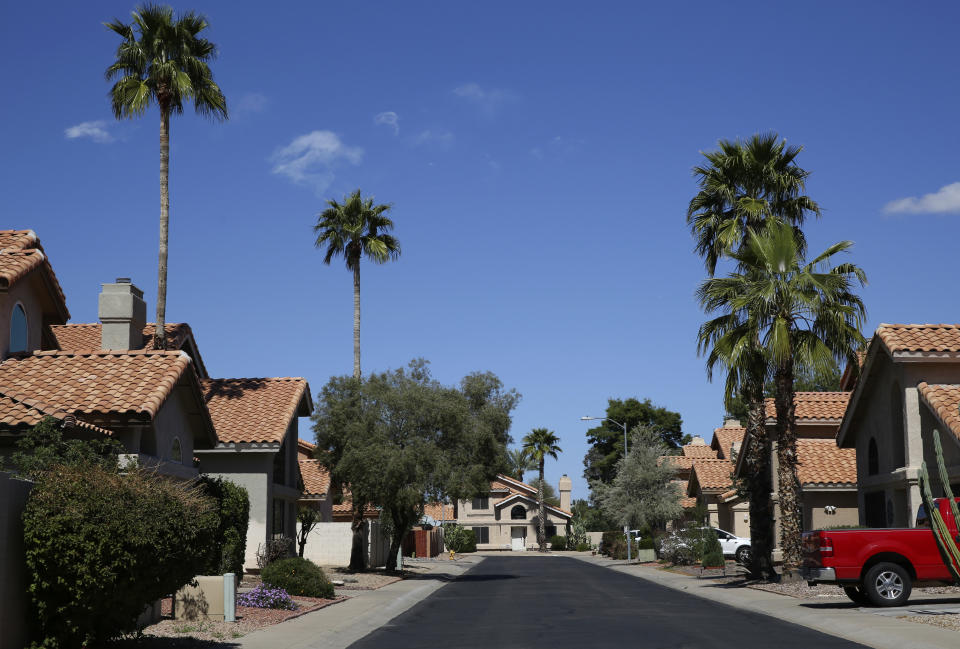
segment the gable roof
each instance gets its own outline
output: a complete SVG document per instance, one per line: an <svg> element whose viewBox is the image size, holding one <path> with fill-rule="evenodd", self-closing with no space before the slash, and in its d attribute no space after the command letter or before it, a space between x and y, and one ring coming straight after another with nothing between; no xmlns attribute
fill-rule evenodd
<svg viewBox="0 0 960 649"><path fill-rule="evenodd" d="M839 448L834 439L821 439L797 438L797 477L803 486L853 486L857 484L856 451L851 448Z"/></svg>
<svg viewBox="0 0 960 649"><path fill-rule="evenodd" d="M683 456L693 458L717 459L717 452L710 446L704 443L693 443L682 446L682 450Z"/></svg>
<svg viewBox="0 0 960 649"><path fill-rule="evenodd" d="M498 508L519 500L524 500L531 503L539 505L537 498L524 493L514 493L494 503L494 509ZM544 502L544 508L564 518L568 519L572 518L572 513Z"/></svg>
<svg viewBox="0 0 960 649"><path fill-rule="evenodd" d="M0 230L0 290L8 290L38 267L43 270L45 279L60 319L65 323L70 317L63 291L36 235L32 230Z"/></svg>
<svg viewBox="0 0 960 649"><path fill-rule="evenodd" d="M291 420L296 417L309 415L312 408L308 385L305 379L298 377L271 378L205 379L201 381L204 397L221 444L252 443L282 443Z"/></svg>
<svg viewBox="0 0 960 649"><path fill-rule="evenodd" d="M730 460L699 460L695 462L691 472L687 488L688 497L696 494L695 487L699 486L700 490L719 490L726 491L733 486L732 472L734 467Z"/></svg>
<svg viewBox="0 0 960 649"><path fill-rule="evenodd" d="M794 399L795 418L799 422L804 420L822 422L826 421L838 423L842 420L851 395L850 392L814 392L795 392ZM769 397L765 402L765 412L768 423L776 417L775 400Z"/></svg>
<svg viewBox="0 0 960 649"><path fill-rule="evenodd" d="M537 494L537 488L510 477L503 474L498 474L496 478L491 483L491 490L495 490L495 486L498 482L509 491L516 491L525 492L531 494Z"/></svg>
<svg viewBox="0 0 960 649"><path fill-rule="evenodd" d="M327 469L320 464L319 460L311 459L299 459L298 463L302 480L304 485L303 494L304 497L322 498L326 496L329 490L330 484L330 475Z"/></svg>
<svg viewBox="0 0 960 649"><path fill-rule="evenodd" d="M925 382L921 382L917 386L921 398L940 421L954 436L960 439L960 385L950 384L937 384L931 385Z"/></svg>
<svg viewBox="0 0 960 649"><path fill-rule="evenodd" d="M892 354L907 352L945 352L960 353L960 325L954 324L891 324L881 323L876 331L876 336Z"/></svg>
<svg viewBox="0 0 960 649"><path fill-rule="evenodd" d="M691 469L696 458L682 455L667 455L663 456L659 456L657 461L658 467L667 464L679 471Z"/></svg>
<svg viewBox="0 0 960 649"><path fill-rule="evenodd" d="M437 522L441 522L455 521L453 504L448 503L432 502L426 504L424 508L424 515L430 517Z"/></svg>
<svg viewBox="0 0 960 649"><path fill-rule="evenodd" d="M61 409L50 406L32 398L19 396L20 398L3 395L0 395L0 428L17 429L32 427L38 424L46 417L51 417L62 422L66 428L77 428L105 435L113 435L112 431L84 421Z"/></svg>
<svg viewBox="0 0 960 649"><path fill-rule="evenodd" d="M717 452L717 456L723 459L729 459L732 447L736 444L741 444L747 429L740 426L724 426L714 430L714 436L710 446Z"/></svg>
<svg viewBox="0 0 960 649"><path fill-rule="evenodd" d="M316 445L308 441L302 439L298 439L298 459L304 460L305 459L314 459L314 454L316 449Z"/></svg>

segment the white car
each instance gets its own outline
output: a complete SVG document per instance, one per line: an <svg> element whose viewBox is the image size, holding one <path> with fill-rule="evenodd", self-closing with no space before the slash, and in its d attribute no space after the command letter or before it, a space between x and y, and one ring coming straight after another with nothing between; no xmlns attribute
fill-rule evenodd
<svg viewBox="0 0 960 649"><path fill-rule="evenodd" d="M728 532L718 529L714 529L718 537L724 556L734 557L737 562L744 565L748 563L750 559L750 538L738 537Z"/></svg>

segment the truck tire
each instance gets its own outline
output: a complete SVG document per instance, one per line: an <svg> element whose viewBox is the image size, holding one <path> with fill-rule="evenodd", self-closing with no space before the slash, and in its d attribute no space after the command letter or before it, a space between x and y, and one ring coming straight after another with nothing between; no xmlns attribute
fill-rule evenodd
<svg viewBox="0 0 960 649"><path fill-rule="evenodd" d="M735 559L738 564L745 566L749 566L751 559L751 549L749 545L744 545L737 548L735 554Z"/></svg>
<svg viewBox="0 0 960 649"><path fill-rule="evenodd" d="M862 586L857 585L855 586L843 586L842 588L846 596L855 603L861 606L866 606L871 603Z"/></svg>
<svg viewBox="0 0 960 649"><path fill-rule="evenodd" d="M901 606L908 601L912 588L912 580L907 570L898 564L882 562L870 568L864 577L863 588L870 601L876 606L885 607Z"/></svg>

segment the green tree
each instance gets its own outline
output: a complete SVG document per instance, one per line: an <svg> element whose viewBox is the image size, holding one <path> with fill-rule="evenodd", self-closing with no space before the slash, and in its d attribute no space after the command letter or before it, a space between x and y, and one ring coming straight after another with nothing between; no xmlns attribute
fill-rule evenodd
<svg viewBox="0 0 960 649"><path fill-rule="evenodd" d="M300 525L297 536L298 550L298 557L303 558L306 544L310 534L313 530L322 520L322 516L317 506L310 504L298 505L297 516L297 521Z"/></svg>
<svg viewBox="0 0 960 649"><path fill-rule="evenodd" d="M547 552L547 541L545 532L544 483L544 472L545 458L550 457L556 459L562 450L559 446L559 438L551 431L545 428L535 428L523 438L523 448L527 450L531 458L537 463L538 471L538 543L540 552Z"/></svg>
<svg viewBox="0 0 960 649"><path fill-rule="evenodd" d="M115 438L102 436L86 437L89 433L76 428L72 418L62 422L52 417L45 417L42 421L30 429L17 441L16 450L10 457L13 469L19 474L31 479L38 478L52 467L57 465L80 466L96 466L108 471L117 472L118 468L119 455L125 452L123 445ZM78 438L65 438L64 431L85 436Z"/></svg>
<svg viewBox="0 0 960 649"><path fill-rule="evenodd" d="M661 527L668 521L678 518L683 512L680 504L681 494L673 481L675 472L671 466L658 464L658 458L666 452L667 448L657 431L648 427L638 426L631 431L630 447L627 456L618 461L616 473L611 483L596 481L591 484L591 491L604 514L617 523L617 527L628 526L632 529L644 527L656 528Z"/></svg>
<svg viewBox="0 0 960 649"><path fill-rule="evenodd" d="M374 205L373 198L363 198L359 188L339 203L332 199L327 201L328 207L318 215L318 220L313 229L316 236L315 247L325 248L324 263L329 265L335 257L343 256L347 269L353 273L354 303L354 363L353 376L360 379L360 262L365 257L379 265L398 258L401 252L399 241L389 233L395 225L386 214L391 208L390 204Z"/></svg>
<svg viewBox="0 0 960 649"><path fill-rule="evenodd" d="M622 399L609 399L604 421L598 426L588 430L586 434L590 447L584 459L584 475L589 482L599 481L608 482L613 478L616 463L623 455L624 429L613 422L626 424L628 431L640 425L648 426L656 430L665 444L672 448L677 448L688 441L690 437L682 433L682 419L680 414L655 405L648 398L641 401L635 398Z"/></svg>
<svg viewBox="0 0 960 649"><path fill-rule="evenodd" d="M560 501L557 492L549 482L543 481L542 486L544 497L544 503L551 506L556 507L560 507ZM531 485L539 490L541 487L540 479L534 479L531 483Z"/></svg>
<svg viewBox="0 0 960 649"><path fill-rule="evenodd" d="M527 452L524 448L514 448L507 451L507 457L509 468L509 474L516 479L523 483L524 475L527 471L535 470L535 464Z"/></svg>
<svg viewBox="0 0 960 649"><path fill-rule="evenodd" d="M721 311L740 320L745 327L755 331L774 378L777 427L778 490L781 513L781 541L785 571L798 568L802 555L802 506L800 485L797 477L796 430L794 407L794 371L798 364L821 374L842 358L855 364L857 350L865 345L861 330L866 313L862 300L853 292L856 284L865 285L866 277L862 269L848 262L829 268L833 256L851 249L852 242L845 241L832 245L808 263L791 227L783 224L768 226L763 233L748 232L748 244L733 256L740 270L725 277L706 280L697 293L706 312Z"/></svg>
<svg viewBox="0 0 960 649"><path fill-rule="evenodd" d="M141 116L153 102L157 104L160 114L160 226L155 348L166 349L165 322L169 217L169 150L170 116L183 113L184 104L192 102L197 113L223 120L227 119L227 106L225 97L213 78L209 65L216 53L215 45L199 35L210 25L204 16L191 11L175 16L171 7L156 5L142 5L132 12L132 23L126 24L117 19L104 25L123 39L116 51L116 60L106 70L106 80L115 82L109 93L113 112L117 119Z"/></svg>
<svg viewBox="0 0 960 649"><path fill-rule="evenodd" d="M605 515L598 505L592 503L585 499L578 499L573 501L571 507L574 520L581 520L586 530L590 532L598 532L614 530L618 527L616 521L612 520Z"/></svg>
<svg viewBox="0 0 960 649"><path fill-rule="evenodd" d="M750 230L761 232L772 224L789 224L801 250L806 246L801 228L807 217L820 215L819 205L805 194L809 173L797 165L796 160L803 147L789 146L774 133L755 135L746 140L720 140L717 150L702 154L707 161L693 170L699 189L688 205L687 221L696 242L696 251L703 258L708 274L713 277L719 260L743 248ZM773 579L772 562L773 535L770 505L770 444L764 424L763 385L769 378L767 362L754 332L745 332L737 314L727 313L728 319L718 318L701 328L698 344L703 353L718 339L722 343L708 359L708 377L716 363L726 367L725 407L732 415L747 423L747 435L752 440L747 458L750 501L753 574L757 578Z"/></svg>

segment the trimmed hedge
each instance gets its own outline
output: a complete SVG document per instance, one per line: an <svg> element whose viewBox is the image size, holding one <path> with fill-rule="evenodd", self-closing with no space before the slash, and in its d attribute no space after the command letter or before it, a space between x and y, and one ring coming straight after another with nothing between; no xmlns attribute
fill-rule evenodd
<svg viewBox="0 0 960 649"><path fill-rule="evenodd" d="M566 550L567 546L567 540L566 536L554 535L548 540L551 545L551 549L561 551Z"/></svg>
<svg viewBox="0 0 960 649"><path fill-rule="evenodd" d="M329 599L334 598L334 588L332 584L325 576L321 568L310 561L299 557L294 557L275 561L267 565L261 572L261 582L274 588L282 589L292 596L302 596Z"/></svg>
<svg viewBox="0 0 960 649"><path fill-rule="evenodd" d="M65 649L99 646L104 641L135 630L136 618L152 603L190 582L203 568L218 527L218 516L209 499L195 485L173 481L144 470L132 470L123 475L98 465L55 465L38 477L23 514L26 563L31 580L28 589L36 625L34 647Z"/></svg>
<svg viewBox="0 0 960 649"><path fill-rule="evenodd" d="M199 482L206 494L215 501L220 521L215 540L210 549L206 565L201 574L218 575L230 572L235 574L238 580L242 578L249 518L249 497L246 489L230 481L218 477L202 476Z"/></svg>

